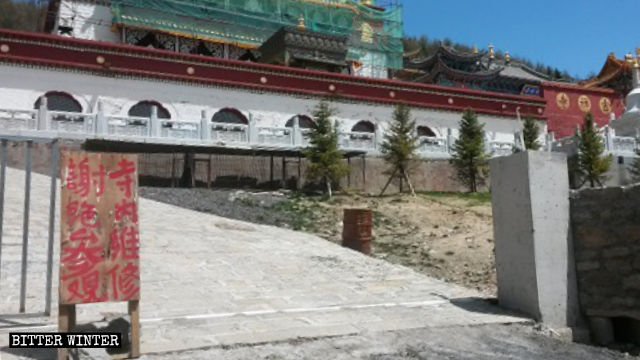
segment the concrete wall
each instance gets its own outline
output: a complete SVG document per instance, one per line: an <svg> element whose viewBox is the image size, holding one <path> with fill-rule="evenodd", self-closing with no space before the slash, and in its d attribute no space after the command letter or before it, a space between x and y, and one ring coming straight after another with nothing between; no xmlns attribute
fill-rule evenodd
<svg viewBox="0 0 640 360"><path fill-rule="evenodd" d="M573 192L571 196L571 218L576 254L576 263L580 300L583 311L589 316L615 317L626 316L640 320L640 184L633 187L625 187L598 189L587 189Z"/></svg>
<svg viewBox="0 0 640 360"><path fill-rule="evenodd" d="M569 189L566 156L560 153L534 152L529 151L491 160L491 185L498 284L498 295L501 306L520 311L552 326L563 327L576 325L578 313L569 224Z"/></svg>
<svg viewBox="0 0 640 360"><path fill-rule="evenodd" d="M280 188L282 181L282 158L274 157L274 182L270 184L270 157L261 157L218 155L212 155L211 175L209 178L208 155L197 155L195 178L198 186L205 186L210 178L214 187L247 188ZM465 187L456 180L454 170L447 160L423 160L417 161L411 178L416 191L466 191ZM350 175L343 178L340 184L344 189L373 194L378 194L388 179L383 172L388 168L382 159L367 157L363 164L362 158L352 158L350 165ZM182 173L184 154L168 154L148 153L139 155L139 171L142 185L170 186L172 182L172 174L179 179ZM51 173L51 143L34 143L32 151L32 171L47 175ZM298 179L298 158L286 158L285 184L287 188L295 189L298 184L304 184L307 180L305 175L307 163L303 158L300 169L302 178ZM24 168L25 158L25 142L8 142L8 165L17 168ZM82 149L82 140L65 140L60 143L61 148ZM394 182L388 187L387 194L397 193L399 189L398 184ZM405 183L404 190L408 190Z"/></svg>
<svg viewBox="0 0 640 360"><path fill-rule="evenodd" d="M220 109L227 107L236 108L248 117L252 116L260 126L283 127L287 121L296 115L310 114L320 99L287 94L286 95L211 86L202 86L175 82L98 76L69 71L63 71L24 67L2 64L0 68L0 108L19 109L33 109L38 98L48 91L62 91L73 95L82 106L84 112L96 112L98 100L103 103L105 114L110 115L126 116L132 106L141 100L154 100L160 102L170 113L172 119L197 120L201 119L201 111L205 110L209 118ZM358 122L364 120L372 121L381 131L387 130L394 108L386 104L341 101L333 103L338 111L336 117L344 131L349 131ZM415 108L412 113L419 126L429 126L440 137L446 137L448 128L454 129L454 136L457 136L457 128L462 115L460 112ZM479 115L479 120L486 124L485 129L494 141L513 141L513 133L521 130L522 125L516 118Z"/></svg>

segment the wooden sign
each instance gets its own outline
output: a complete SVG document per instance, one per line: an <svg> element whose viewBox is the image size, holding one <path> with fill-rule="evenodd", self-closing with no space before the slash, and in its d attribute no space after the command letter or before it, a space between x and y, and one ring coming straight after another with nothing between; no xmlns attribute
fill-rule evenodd
<svg viewBox="0 0 640 360"><path fill-rule="evenodd" d="M62 185L61 219L60 304L70 304L138 300L140 291L138 210L137 179L137 157L133 155L99 153L71 152L66 151L61 154Z"/></svg>
<svg viewBox="0 0 640 360"><path fill-rule="evenodd" d="M104 153L92 153L77 151L61 151L61 235L59 299L59 331L71 331L75 325L75 304L128 301L131 316L132 336L137 338L139 322L138 301L140 297L140 278L139 257L140 241L138 223L138 176L136 155ZM139 339L132 339L132 356L138 356ZM66 358L66 351L61 351L58 358Z"/></svg>

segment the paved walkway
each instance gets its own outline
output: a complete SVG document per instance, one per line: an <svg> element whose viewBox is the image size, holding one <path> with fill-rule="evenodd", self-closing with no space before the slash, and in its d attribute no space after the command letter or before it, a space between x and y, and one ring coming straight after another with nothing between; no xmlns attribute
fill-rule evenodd
<svg viewBox="0 0 640 360"><path fill-rule="evenodd" d="M430 278L403 267L370 258L310 235L283 229L240 222L143 199L140 199L142 291L141 295L142 353L158 353L230 344L247 344L289 340L301 337L320 337L389 330L517 322L524 319L505 315L476 297L476 292ZM43 317L44 300L49 178L34 173L31 209L27 315L16 315L19 303L19 273L22 236L23 176L20 170L8 169L0 289L0 348L7 346L9 330L55 331L56 312L49 318ZM126 312L126 304L101 304L79 306L78 324L112 318ZM5 349L0 351L0 359L11 358ZM56 267L59 247L56 228ZM54 287L54 305L58 288ZM53 283L57 286L57 270Z"/></svg>

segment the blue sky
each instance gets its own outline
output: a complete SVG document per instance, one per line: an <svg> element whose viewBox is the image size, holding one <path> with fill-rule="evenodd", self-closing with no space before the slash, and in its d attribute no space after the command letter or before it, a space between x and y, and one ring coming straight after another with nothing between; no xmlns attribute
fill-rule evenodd
<svg viewBox="0 0 640 360"><path fill-rule="evenodd" d="M598 73L610 51L614 51L620 59L640 45L640 0L536 0L532 1L510 0L487 0L483 1L469 0L400 0L404 7L405 34L412 36L426 35L430 38L449 38L454 41L470 45L477 44L479 48L484 49L492 42L497 49L507 50L513 55L525 57L535 62L539 61L579 77L584 77L592 71Z"/></svg>

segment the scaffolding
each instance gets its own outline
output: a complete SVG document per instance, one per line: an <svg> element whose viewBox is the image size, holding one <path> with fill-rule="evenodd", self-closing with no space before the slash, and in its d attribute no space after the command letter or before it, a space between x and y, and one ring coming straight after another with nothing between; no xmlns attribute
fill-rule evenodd
<svg viewBox="0 0 640 360"><path fill-rule="evenodd" d="M349 36L349 49L347 57L350 61L362 62L369 58L383 59L384 67L394 69L402 68L403 35L402 8L394 1L384 8L367 6L356 0L113 0L111 4L115 26L120 26L152 30L192 38L232 44L240 47L252 49L258 47L283 26L300 26L302 19L306 28L317 32Z"/></svg>

